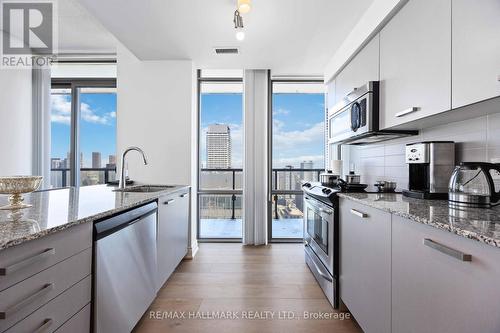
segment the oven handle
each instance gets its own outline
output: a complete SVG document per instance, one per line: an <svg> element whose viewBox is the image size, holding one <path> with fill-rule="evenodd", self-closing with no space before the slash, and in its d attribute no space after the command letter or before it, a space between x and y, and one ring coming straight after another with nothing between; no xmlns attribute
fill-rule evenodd
<svg viewBox="0 0 500 333"><path fill-rule="evenodd" d="M309 254L306 252L305 252L308 257L312 260L309 260L313 263L315 270L316 268L317 273L325 279L330 282L333 282L333 279L329 276L321 271L321 270L316 263L313 258L311 258ZM308 247L309 245L307 241L305 241L305 246Z"/></svg>

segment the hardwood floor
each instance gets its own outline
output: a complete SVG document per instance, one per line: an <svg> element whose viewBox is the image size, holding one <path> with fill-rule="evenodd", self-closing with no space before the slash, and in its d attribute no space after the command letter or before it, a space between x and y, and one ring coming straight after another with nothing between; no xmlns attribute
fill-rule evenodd
<svg viewBox="0 0 500 333"><path fill-rule="evenodd" d="M348 314L333 310L304 262L303 248L301 244L276 244L259 247L249 247L238 244L224 244L202 243L194 260L183 261L160 291L157 298L135 328L134 333L183 332L282 332L290 333L301 332L332 332L345 333L362 332L354 321L347 318ZM330 319L314 319L306 318L307 313L329 315Z"/></svg>

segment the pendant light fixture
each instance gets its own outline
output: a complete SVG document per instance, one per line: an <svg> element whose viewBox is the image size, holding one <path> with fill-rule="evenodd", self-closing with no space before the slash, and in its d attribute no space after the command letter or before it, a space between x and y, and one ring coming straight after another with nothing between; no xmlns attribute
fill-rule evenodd
<svg viewBox="0 0 500 333"><path fill-rule="evenodd" d="M236 39L240 41L244 40L245 36L244 29L243 31L244 26L243 23L243 19L238 10L236 10L234 14L234 20L233 18L234 25L236 32Z"/></svg>

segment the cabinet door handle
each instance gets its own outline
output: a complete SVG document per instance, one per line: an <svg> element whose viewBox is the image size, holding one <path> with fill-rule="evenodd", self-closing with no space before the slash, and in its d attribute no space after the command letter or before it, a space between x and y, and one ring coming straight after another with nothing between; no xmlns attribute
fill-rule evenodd
<svg viewBox="0 0 500 333"><path fill-rule="evenodd" d="M49 318L48 318L44 320L41 326L34 331L32 332L35 333L43 333L47 331L50 326L52 326L53 322L53 320Z"/></svg>
<svg viewBox="0 0 500 333"><path fill-rule="evenodd" d="M354 88L345 96L349 96L355 93L358 89L359 88Z"/></svg>
<svg viewBox="0 0 500 333"><path fill-rule="evenodd" d="M170 199L164 202L162 203L165 205L167 205L175 201L175 199Z"/></svg>
<svg viewBox="0 0 500 333"><path fill-rule="evenodd" d="M5 276L23 268L31 265L37 262L45 259L55 254L55 249L53 248L49 248L38 254L26 259L19 262L3 268L0 268L0 276Z"/></svg>
<svg viewBox="0 0 500 333"><path fill-rule="evenodd" d="M420 110L420 108L418 107L411 107L395 114L396 117L402 117L409 114Z"/></svg>
<svg viewBox="0 0 500 333"><path fill-rule="evenodd" d="M189 193L184 193L178 196L182 198L183 198L187 196L188 194Z"/></svg>
<svg viewBox="0 0 500 333"><path fill-rule="evenodd" d="M426 238L425 238L423 242L423 244L444 254L448 255L461 261L469 261L469 263L472 259L472 256L470 254L466 254L458 250L453 249L449 247L436 242L430 239Z"/></svg>
<svg viewBox="0 0 500 333"><path fill-rule="evenodd" d="M0 319L6 319L11 316L37 299L45 295L54 289L54 285L51 283L45 285L39 290L23 299L17 303L11 306L4 311L0 313Z"/></svg>
<svg viewBox="0 0 500 333"><path fill-rule="evenodd" d="M355 209L352 209L350 210L351 214L352 214L362 218L367 218L368 216L368 214L362 212Z"/></svg>

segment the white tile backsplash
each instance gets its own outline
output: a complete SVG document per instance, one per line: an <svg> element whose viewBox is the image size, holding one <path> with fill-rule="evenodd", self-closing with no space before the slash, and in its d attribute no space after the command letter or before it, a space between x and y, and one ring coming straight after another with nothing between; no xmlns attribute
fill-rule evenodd
<svg viewBox="0 0 500 333"><path fill-rule="evenodd" d="M500 158L500 109L498 113L430 128L422 129L419 135L390 141L381 144L362 146L350 146L350 162L355 164L356 172L361 175L361 181L372 186L376 180L388 180L398 182L398 190L407 188L408 178L408 167L405 162L405 145L412 142L445 140L456 141L456 162L469 161L475 161L490 162L492 158Z"/></svg>

